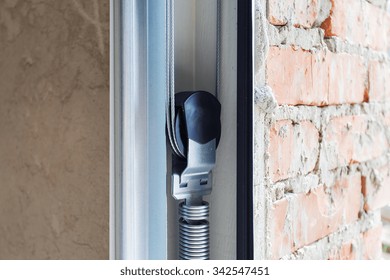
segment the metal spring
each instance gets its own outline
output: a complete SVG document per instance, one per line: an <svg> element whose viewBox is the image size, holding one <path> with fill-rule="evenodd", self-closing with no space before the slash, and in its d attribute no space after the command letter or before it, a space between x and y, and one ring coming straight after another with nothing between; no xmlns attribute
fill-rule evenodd
<svg viewBox="0 0 390 280"><path fill-rule="evenodd" d="M184 260L203 259L209 259L209 223L208 221L209 205L207 202L203 202L203 205L199 206L188 206L183 203L180 204L179 209L180 218L179 221L179 246L180 248L179 253L180 259Z"/></svg>

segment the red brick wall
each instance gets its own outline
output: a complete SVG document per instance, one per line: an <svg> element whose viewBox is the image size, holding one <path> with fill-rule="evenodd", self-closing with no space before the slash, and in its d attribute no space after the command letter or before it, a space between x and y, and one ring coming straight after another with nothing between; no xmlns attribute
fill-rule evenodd
<svg viewBox="0 0 390 280"><path fill-rule="evenodd" d="M266 117L265 146L266 151L265 172L268 203L267 218L266 257L274 259L376 259L381 257L381 233L380 208L390 203L390 169L389 165L390 115L390 60L388 53L390 46L390 14L386 9L387 0L368 1L364 0L290 0L286 1L268 0L266 13L270 46L265 65L265 81L271 88L279 106Z"/></svg>

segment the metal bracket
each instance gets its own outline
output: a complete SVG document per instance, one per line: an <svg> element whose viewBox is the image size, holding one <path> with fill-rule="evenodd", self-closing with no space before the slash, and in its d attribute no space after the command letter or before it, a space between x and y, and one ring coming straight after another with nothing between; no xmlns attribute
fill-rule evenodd
<svg viewBox="0 0 390 280"><path fill-rule="evenodd" d="M212 189L212 175L211 171L215 165L216 159L216 140L214 139L205 144L200 144L189 139L188 155L186 168L180 173L182 168L181 162L174 164L177 168L174 168L172 178L172 194L174 198L178 200L183 199L195 199L195 198L210 194ZM180 161L180 159L176 159L176 161Z"/></svg>

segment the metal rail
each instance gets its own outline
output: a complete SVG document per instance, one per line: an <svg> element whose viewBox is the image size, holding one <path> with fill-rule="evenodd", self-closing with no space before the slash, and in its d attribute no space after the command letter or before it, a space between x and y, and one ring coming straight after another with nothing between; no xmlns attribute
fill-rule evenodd
<svg viewBox="0 0 390 280"><path fill-rule="evenodd" d="M166 199L166 162L165 119L166 61L166 49L167 45L165 35L166 1L156 0L110 0L110 44L111 48L110 59L110 259L165 259L167 254L166 243L167 238Z"/></svg>

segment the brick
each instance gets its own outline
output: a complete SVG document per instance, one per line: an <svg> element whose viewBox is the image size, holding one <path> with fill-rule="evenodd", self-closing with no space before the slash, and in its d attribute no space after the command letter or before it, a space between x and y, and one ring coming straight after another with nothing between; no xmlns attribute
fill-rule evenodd
<svg viewBox="0 0 390 280"><path fill-rule="evenodd" d="M390 87L389 83L390 79L390 66L388 63L376 61L372 61L369 65L369 101L384 102L390 100Z"/></svg>
<svg viewBox="0 0 390 280"><path fill-rule="evenodd" d="M321 5L318 0L289 0L285 1L273 0L268 0L268 19L271 24L276 25L285 25L288 23L290 23L297 27L311 28L315 23L319 16L319 12Z"/></svg>
<svg viewBox="0 0 390 280"><path fill-rule="evenodd" d="M390 29L389 27L390 19L389 15L386 11L363 0L348 0L338 1L332 0L332 7L330 15L324 22L321 27L325 30L325 37L336 36L349 41L378 50L385 51L388 47L390 42L388 37Z"/></svg>
<svg viewBox="0 0 390 280"><path fill-rule="evenodd" d="M357 115L353 116L334 117L324 129L322 146L320 158L320 168L330 170L340 167L348 166L350 164L364 162L378 157L385 153L388 147L388 144L385 133L381 124L366 115Z"/></svg>
<svg viewBox="0 0 390 280"><path fill-rule="evenodd" d="M357 220L361 207L361 177L359 173L355 175L343 178L336 182L329 192L321 185L313 189L307 194L291 194L281 200L275 202L270 209L270 242L272 245L272 258L277 259L289 254L306 245L308 245L338 230L341 226L352 223Z"/></svg>
<svg viewBox="0 0 390 280"><path fill-rule="evenodd" d="M319 106L348 103L362 103L365 99L366 89L365 82L367 75L367 71L363 60L360 56L344 53L334 53L324 50L313 53L309 51L305 51L300 49L296 50L291 47L285 48L271 47L267 60L266 70L267 72L267 82L274 91L276 99L279 104L297 105L299 104Z"/></svg>
<svg viewBox="0 0 390 280"><path fill-rule="evenodd" d="M315 126L309 121L303 121L299 123L293 124L291 120L282 120L276 122L271 128L270 134L269 157L269 165L270 177L273 182L295 176L306 174L314 169L316 164L319 152L319 133Z"/></svg>
<svg viewBox="0 0 390 280"><path fill-rule="evenodd" d="M272 254L272 259L277 259L294 251L294 245L292 239L292 232L290 219L294 219L294 217L289 217L290 213L288 212L289 204L289 200L285 199L282 199L273 204L270 215L271 223L270 232L271 236Z"/></svg>
<svg viewBox="0 0 390 280"><path fill-rule="evenodd" d="M370 178L363 177L363 186L362 191L365 199L364 210L368 212L371 212L381 208L389 204L390 204L390 171L387 166L380 169L375 178L370 179Z"/></svg>
<svg viewBox="0 0 390 280"><path fill-rule="evenodd" d="M373 228L366 231L366 232L362 233L363 248L363 253L362 258L366 260L376 260L381 259L382 251L382 244L381 240L382 230L382 225L380 225Z"/></svg>
<svg viewBox="0 0 390 280"><path fill-rule="evenodd" d="M345 242L347 243L343 243L340 248L336 248L333 252L332 250L330 257L329 255L329 260L353 260L357 259L356 256L356 251L355 253L353 242Z"/></svg>
<svg viewBox="0 0 390 280"><path fill-rule="evenodd" d="M339 259L342 260L352 260L356 259L355 253L354 251L353 244L351 243L346 243L341 246L339 253Z"/></svg>

